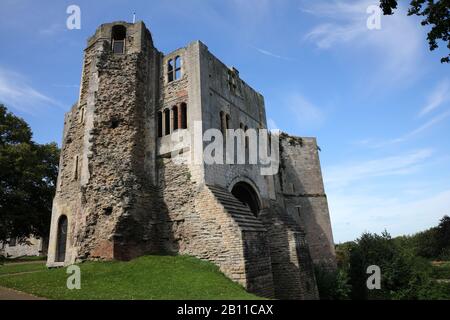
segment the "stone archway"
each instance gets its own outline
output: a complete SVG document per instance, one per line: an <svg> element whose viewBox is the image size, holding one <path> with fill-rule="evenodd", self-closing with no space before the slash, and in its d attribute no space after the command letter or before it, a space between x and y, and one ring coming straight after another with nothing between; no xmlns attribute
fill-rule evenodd
<svg viewBox="0 0 450 320"><path fill-rule="evenodd" d="M68 223L67 217L65 215L61 215L58 221L56 250L55 261L56 262L63 262L65 261L66 251L67 235Z"/></svg>
<svg viewBox="0 0 450 320"><path fill-rule="evenodd" d="M256 191L248 182L240 181L235 184L231 190L231 192L239 201L248 206L251 212L257 217L261 209L261 206L258 195Z"/></svg>

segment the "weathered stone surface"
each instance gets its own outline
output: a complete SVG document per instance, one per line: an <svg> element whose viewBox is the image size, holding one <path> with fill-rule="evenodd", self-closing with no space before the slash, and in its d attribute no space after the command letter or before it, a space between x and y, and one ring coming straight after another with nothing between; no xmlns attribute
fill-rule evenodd
<svg viewBox="0 0 450 320"><path fill-rule="evenodd" d="M205 45L197 41L164 56L154 47L150 33L142 22L134 23L116 22L102 25L89 40L85 53L79 100L66 115L57 191L53 207L48 265L55 266L86 260L127 260L145 254L186 254L210 261L218 265L223 273L249 290L263 296L287 299L316 299L317 293L312 261L334 263L334 254L329 216L315 142L282 135L281 148L282 165L278 176L261 176L259 165L206 164L194 163L176 164L172 157L173 151L181 151L186 158L193 158L193 145L204 145L202 138L194 135L194 123L199 120L202 132L208 129L221 127L220 113L228 115L230 128L267 128L263 97L240 79L238 70L226 66L210 53ZM62 261L57 260L64 248L57 244L61 234L59 223L61 215L68 218L67 241ZM112 52L118 29L125 31L124 52ZM171 140L175 131L185 138L180 146ZM298 216L296 209L300 204L307 216ZM241 191L254 202L252 207L245 198Z"/></svg>

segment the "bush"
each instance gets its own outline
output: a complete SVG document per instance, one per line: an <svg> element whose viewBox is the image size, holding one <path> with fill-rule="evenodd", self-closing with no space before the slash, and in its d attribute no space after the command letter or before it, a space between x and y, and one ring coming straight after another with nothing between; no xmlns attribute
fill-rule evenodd
<svg viewBox="0 0 450 320"><path fill-rule="evenodd" d="M316 280L318 288L319 294L321 300L344 300L349 298L351 288L348 282L348 277L347 272L343 269L331 270L328 266L322 265L317 265L314 267Z"/></svg>
<svg viewBox="0 0 450 320"><path fill-rule="evenodd" d="M431 277L431 267L428 261L423 258L415 256L411 250L405 250L399 241L395 241L386 231L380 235L375 234L365 233L352 245L348 246L349 250L349 283L352 289L351 294L351 299L406 299L411 300L423 298L426 292L432 291L433 285ZM381 289L377 290L368 290L366 283L369 276L366 272L368 266L375 265L380 266L381 272Z"/></svg>

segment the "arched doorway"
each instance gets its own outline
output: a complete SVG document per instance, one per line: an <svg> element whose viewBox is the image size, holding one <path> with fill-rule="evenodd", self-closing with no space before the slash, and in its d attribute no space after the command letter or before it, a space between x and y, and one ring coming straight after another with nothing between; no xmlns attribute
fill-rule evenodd
<svg viewBox="0 0 450 320"><path fill-rule="evenodd" d="M249 184L245 182L239 182L234 185L231 192L235 198L236 197L239 201L248 206L251 212L256 216L259 214L260 208L260 204L258 196L256 192L253 187Z"/></svg>
<svg viewBox="0 0 450 320"><path fill-rule="evenodd" d="M68 223L67 218L64 214L59 218L58 223L57 236L56 253L56 257L55 262L64 262L65 260L66 251L67 233L67 229Z"/></svg>

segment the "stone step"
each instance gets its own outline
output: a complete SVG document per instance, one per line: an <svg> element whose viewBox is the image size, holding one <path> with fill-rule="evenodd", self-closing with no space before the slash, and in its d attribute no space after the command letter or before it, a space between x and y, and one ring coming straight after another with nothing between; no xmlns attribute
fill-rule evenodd
<svg viewBox="0 0 450 320"><path fill-rule="evenodd" d="M208 185L208 187L217 199L222 205L225 209L232 217L235 222L244 230L249 231L265 231L264 224L253 215L248 207L242 203L237 199L227 190L221 187L213 186Z"/></svg>

